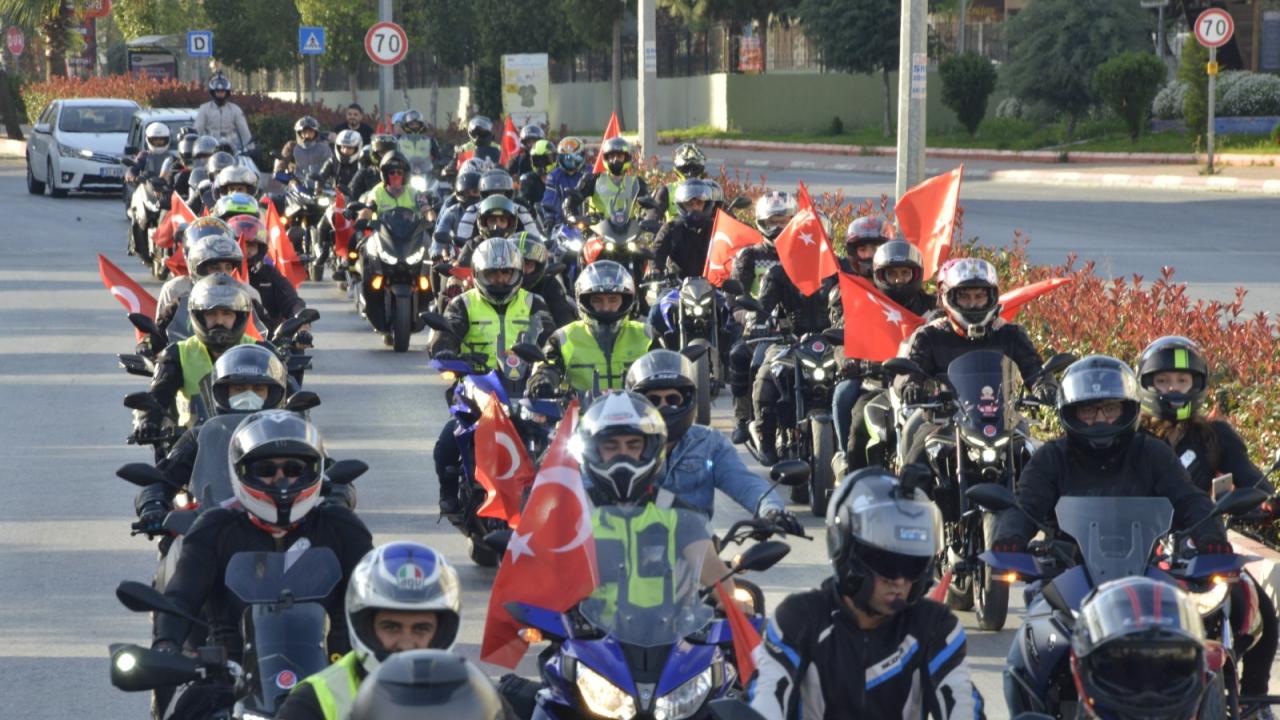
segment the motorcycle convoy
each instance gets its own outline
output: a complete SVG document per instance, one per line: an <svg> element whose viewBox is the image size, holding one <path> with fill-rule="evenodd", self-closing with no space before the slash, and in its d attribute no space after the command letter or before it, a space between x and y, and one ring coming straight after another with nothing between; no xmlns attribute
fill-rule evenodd
<svg viewBox="0 0 1280 720"><path fill-rule="evenodd" d="M759 299L733 279L718 287L702 277L682 277L654 264L653 239L668 211L648 195L633 195L618 212L602 216L570 187L550 205L505 191L470 193L468 175L495 171L491 160L455 161L453 147L439 146L435 157L411 157L402 184L413 201L380 207L377 191L349 198L333 179L305 173L281 189L288 235L313 282L331 277L361 315L395 352L406 352L415 332L457 335L447 309L475 286L464 222L478 241L530 232L545 249L543 280L574 300L576 281L593 262L614 261L643 283L630 314L661 320L648 330L655 345L683 353L694 367L696 423L709 425L713 400L729 384L732 345L772 349L784 360L759 370L787 374L786 421L777 424L771 479L821 519L850 469L831 409L838 382L853 377L880 394L866 406L866 462L899 474L923 472L944 520L935 572L950 608L974 611L979 628L996 632L1006 626L1012 583L1023 581L1026 612L1011 647L1004 692L1012 714L1073 719L1087 700L1076 665L1081 628L1101 587L1148 577L1190 593L1204 626L1212 676L1199 718L1246 718L1264 710L1273 698L1241 696L1238 659L1259 641L1260 622L1242 629L1232 616L1257 614L1257 607L1232 601L1227 590L1237 582L1261 593L1237 554L1195 556L1186 549L1190 531L1173 532L1173 509L1167 499L1065 497L1057 502L1057 524L1035 523L1043 534L1025 553L992 551L998 514L1023 512L1015 498L1022 470L1038 445L1027 416L1047 405L1029 392L1010 358L992 349L967 352L932 377L905 356L877 363L844 358L844 328L793 334L782 306L766 317ZM224 583L244 606L244 655L237 661L215 645L209 618L177 607L161 593L174 572L184 535L203 511L236 503L227 458L232 436L247 416L220 398L211 373L191 399L187 422L142 391L125 397L130 410L165 416L163 431L138 441L153 446L155 463L128 463L117 475L141 487L166 486L174 503L160 525L135 524L131 532L159 539L159 563L151 583L123 582L116 594L128 610L183 616L192 623L188 654L166 655L135 644L112 645L112 682L123 691L153 691L153 713L163 718L177 688L222 683L234 688L234 706L215 717L272 718L297 680L326 668L324 598L344 579L337 558L327 547L237 554L226 568ZM535 702L540 717L751 717L744 705L750 679L737 676L735 630L699 587L704 568L682 556L667 577L676 591L660 611L628 616L594 598L565 613L524 604L509 608L519 624L553 644L539 659L542 687ZM429 366L448 382L444 401L457 427L459 507L446 517L467 539L471 561L482 567L498 566L511 529L504 521L479 514L488 494L476 477L476 430L489 398L504 405L526 454L536 465L546 453L571 400L588 404L607 390L598 371L590 388L531 393L531 376L549 361L542 341L557 327L540 313L516 336L502 339L496 356L467 350L434 358ZM163 279L171 251L154 243L178 185L191 208L213 209L221 172L240 165L192 135L179 139L177 155L140 159L128 208L130 250ZM304 416L320 399L302 388L315 310L304 310L276 325L260 344L288 375L280 410ZM767 570L787 554L786 529L763 518L735 523L715 547L757 541L724 568L724 577ZM160 349L189 335L187 314L161 328L154 318L134 313L129 320L146 340L119 361L129 374L152 378ZM327 459L321 502L356 506L353 481L369 468L361 461ZM176 486L158 467L190 429L197 448L188 483ZM1246 516L1268 498L1261 490L1239 489L1218 499L1213 517ZM764 627L766 610L761 589L738 577L737 591L757 631ZM895 382L901 376L933 383L938 392L926 402L906 402ZM479 208L496 194L516 205L505 224ZM928 427L923 466L908 464L909 446ZM1045 362L1041 377L1057 375L1076 359L1063 353ZM726 203L713 180L683 180L707 184L719 207L741 209L746 200ZM367 158L374 173L390 153ZM759 437L745 445L760 460ZM1170 660L1169 672L1190 671ZM1119 665L1094 672L1126 672Z"/></svg>

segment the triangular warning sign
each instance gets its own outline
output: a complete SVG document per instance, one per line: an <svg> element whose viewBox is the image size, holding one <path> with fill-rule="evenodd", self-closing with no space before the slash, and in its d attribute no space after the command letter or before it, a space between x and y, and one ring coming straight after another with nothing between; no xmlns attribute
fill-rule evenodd
<svg viewBox="0 0 1280 720"><path fill-rule="evenodd" d="M321 52L323 49L317 33L311 31L307 36L304 46L304 51L311 52Z"/></svg>

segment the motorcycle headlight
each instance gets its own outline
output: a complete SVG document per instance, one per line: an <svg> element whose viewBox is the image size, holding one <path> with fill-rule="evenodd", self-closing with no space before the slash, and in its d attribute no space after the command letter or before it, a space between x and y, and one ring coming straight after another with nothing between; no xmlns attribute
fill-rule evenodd
<svg viewBox="0 0 1280 720"><path fill-rule="evenodd" d="M423 260L426 251L425 247L421 247L407 257L406 262L410 265L417 264Z"/></svg>
<svg viewBox="0 0 1280 720"><path fill-rule="evenodd" d="M427 189L427 181L425 177L421 176L413 176L410 181L411 188L418 192L425 192Z"/></svg>
<svg viewBox="0 0 1280 720"><path fill-rule="evenodd" d="M1210 614L1219 608L1228 598L1230 582L1213 582L1208 590L1192 594L1195 600L1198 611L1202 617Z"/></svg>
<svg viewBox="0 0 1280 720"><path fill-rule="evenodd" d="M994 463L998 457L997 452L994 448L988 447L982 449L981 454L981 462L989 464Z"/></svg>
<svg viewBox="0 0 1280 720"><path fill-rule="evenodd" d="M817 368L812 371L812 375L813 379L817 381L821 381L825 380L826 376L826 371L822 368Z"/></svg>
<svg viewBox="0 0 1280 720"><path fill-rule="evenodd" d="M321 207L326 207L330 205L332 201L328 196L321 196L317 198L317 204Z"/></svg>
<svg viewBox="0 0 1280 720"><path fill-rule="evenodd" d="M712 668L708 667L700 673L673 691L658 698L655 705L654 717L669 720L681 720L695 714L701 707L711 689L712 681Z"/></svg>
<svg viewBox="0 0 1280 720"><path fill-rule="evenodd" d="M588 710L597 716L618 720L629 720L637 714L633 697L584 664L578 663L576 685ZM685 686L681 686L672 695L680 692Z"/></svg>
<svg viewBox="0 0 1280 720"><path fill-rule="evenodd" d="M705 314L705 309L700 306L695 306L692 310L693 315L700 317Z"/></svg>
<svg viewBox="0 0 1280 720"><path fill-rule="evenodd" d="M579 252L582 248L583 244L582 240L574 238L565 242L565 248L569 251L575 253Z"/></svg>

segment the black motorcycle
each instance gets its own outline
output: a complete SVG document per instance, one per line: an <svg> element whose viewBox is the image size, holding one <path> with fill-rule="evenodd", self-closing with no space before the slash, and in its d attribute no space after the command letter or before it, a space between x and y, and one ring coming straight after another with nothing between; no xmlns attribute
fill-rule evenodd
<svg viewBox="0 0 1280 720"><path fill-rule="evenodd" d="M696 423L710 425L712 401L726 385L727 347L722 346L721 339L726 333L725 323L731 320L728 303L723 293L702 277L683 278L676 287L657 291L652 301L658 304L665 327L652 328L667 348L678 351L705 347L705 351L696 353L695 367L696 407Z"/></svg>
<svg viewBox="0 0 1280 720"><path fill-rule="evenodd" d="M425 326L419 316L427 305L430 282L425 265L428 237L426 226L418 212L407 208L397 208L380 214L375 222L376 232L364 240L359 252L359 257L348 281L356 288L356 308L398 353L408 351L411 335L422 330Z"/></svg>
<svg viewBox="0 0 1280 720"><path fill-rule="evenodd" d="M333 228L327 217L336 200L336 190L316 174L289 185L286 192L285 220L287 224L289 237L301 259L306 263L310 279L317 282L323 278L324 270L334 246Z"/></svg>

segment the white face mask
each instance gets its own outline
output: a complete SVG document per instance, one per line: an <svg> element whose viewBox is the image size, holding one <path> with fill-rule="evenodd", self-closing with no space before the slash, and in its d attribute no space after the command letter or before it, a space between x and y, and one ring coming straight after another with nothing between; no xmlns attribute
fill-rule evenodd
<svg viewBox="0 0 1280 720"><path fill-rule="evenodd" d="M264 405L264 399L254 391L246 391L233 396L229 398L229 404L232 409L238 411L256 411L262 409Z"/></svg>

